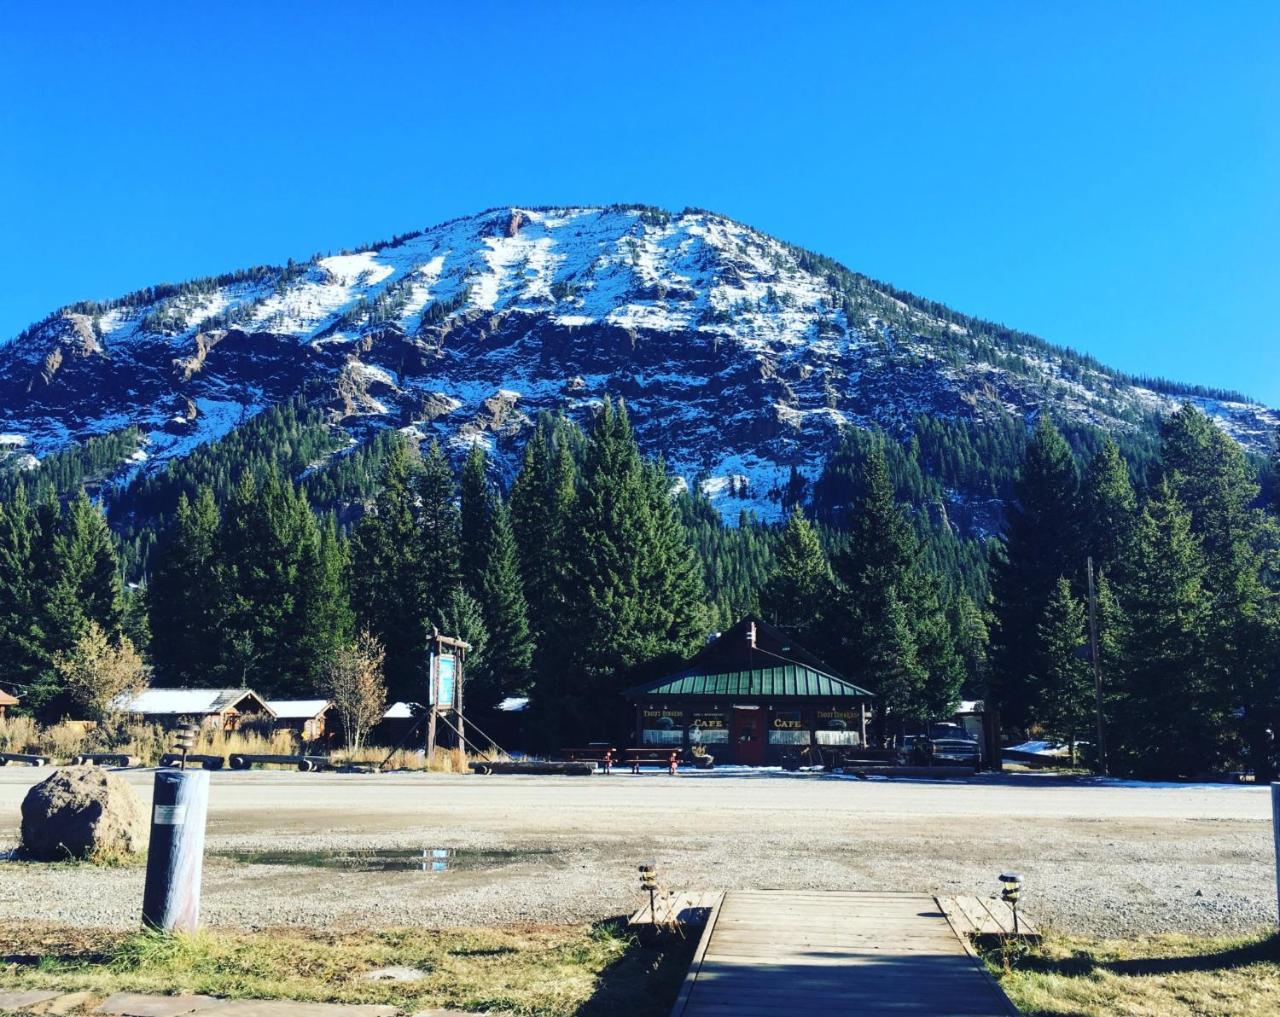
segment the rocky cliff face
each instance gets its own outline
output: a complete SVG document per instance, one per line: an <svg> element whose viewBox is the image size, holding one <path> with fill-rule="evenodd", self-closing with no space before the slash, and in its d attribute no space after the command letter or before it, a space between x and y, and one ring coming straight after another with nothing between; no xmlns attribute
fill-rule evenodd
<svg viewBox="0 0 1280 1017"><path fill-rule="evenodd" d="M729 516L744 506L776 518L781 490L793 468L812 479L844 424L909 427L918 413L978 419L994 412L1030 416L1043 410L1117 431L1145 426L1189 395L1243 444L1262 449L1280 418L1260 405L1190 392L1156 392L1063 350L894 291L821 258L712 213L620 208L497 209L356 251L280 268L263 268L59 310L0 349L0 426L9 447L40 457L83 438L133 424L146 434L146 470L220 436L266 407L304 390L327 407L334 423L359 438L380 426L438 438L457 451L483 441L508 469L520 434L544 408L583 417L606 393L626 397L643 444L689 480L697 477Z"/></svg>

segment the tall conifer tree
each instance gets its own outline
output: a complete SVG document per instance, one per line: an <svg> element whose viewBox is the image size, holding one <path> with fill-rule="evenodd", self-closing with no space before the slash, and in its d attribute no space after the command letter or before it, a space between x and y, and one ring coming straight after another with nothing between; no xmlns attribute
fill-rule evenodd
<svg viewBox="0 0 1280 1017"><path fill-rule="evenodd" d="M157 676L162 685L191 686L211 684L217 665L221 622L218 559L218 534L221 518L209 487L200 487L193 502L184 494L179 497L175 520L157 560L149 588L150 627L152 632L152 656Z"/></svg>
<svg viewBox="0 0 1280 1017"><path fill-rule="evenodd" d="M533 658L534 645L528 622L528 611L519 570L515 540L512 530L509 509L498 499L494 506L486 539L480 600L489 641L484 670L480 673L483 679L469 695L471 702L483 708L493 706L503 698L526 691Z"/></svg>
<svg viewBox="0 0 1280 1017"><path fill-rule="evenodd" d="M1085 550L1093 557L1096 571L1109 574L1124 555L1136 521L1137 501L1126 464L1115 441L1108 436L1087 469L1081 493L1081 511Z"/></svg>
<svg viewBox="0 0 1280 1017"><path fill-rule="evenodd" d="M1076 762L1076 742L1087 733L1093 716L1092 710L1094 698L1090 664L1078 653L1087 638L1085 606L1076 598L1069 580L1060 577L1038 628L1041 645L1037 714L1046 732L1069 746L1071 762Z"/></svg>
<svg viewBox="0 0 1280 1017"><path fill-rule="evenodd" d="M580 491L575 501L570 543L567 617L572 619L576 636L569 648L571 663L566 670L567 688L557 690L572 731L586 733L618 716L618 694L642 664L654 668L671 663L694 648L702 631L702 579L670 500L669 481L657 469L645 470L623 405L606 400L590 431Z"/></svg>
<svg viewBox="0 0 1280 1017"><path fill-rule="evenodd" d="M1197 408L1187 404L1164 423L1159 473L1189 513L1191 532L1200 540L1206 560L1205 593L1209 601L1210 665L1229 707L1238 711L1238 730L1245 743L1248 761L1260 781L1275 777L1278 748L1271 733L1280 727L1280 679L1273 656L1272 594L1264 583L1261 518L1253 506L1259 492L1254 469L1239 446Z"/></svg>
<svg viewBox="0 0 1280 1017"><path fill-rule="evenodd" d="M460 500L459 524L461 576L465 589L483 603L482 589L484 576L487 570L487 555L489 547L493 497L487 473L487 457L481 444L473 444L464 462L459 485Z"/></svg>
<svg viewBox="0 0 1280 1017"><path fill-rule="evenodd" d="M773 569L760 594L761 611L767 620L792 633L800 642L817 650L820 643L824 643L825 618L834 592L834 579L830 563L816 532L797 503L789 517L774 558Z"/></svg>
<svg viewBox="0 0 1280 1017"><path fill-rule="evenodd" d="M988 707L998 711L1002 725L1024 730L1032 721L1035 698L1031 677L1040 670L1042 647L1038 628L1060 577L1076 578L1083 568L1078 527L1079 476L1070 448L1055 427L1043 416L1032 437L1010 501L1006 506L1003 538L993 549L990 569L994 622L991 634L992 654Z"/></svg>
<svg viewBox="0 0 1280 1017"><path fill-rule="evenodd" d="M425 662L428 609L426 601L428 580L423 565L421 532L415 514L414 478L407 445L401 440L392 445L383 464L381 486L372 509L359 523L352 538L351 589L352 604L358 626L371 632L385 647L384 671L391 699L422 702L422 683L425 679Z"/></svg>
<svg viewBox="0 0 1280 1017"><path fill-rule="evenodd" d="M1208 568L1200 542L1192 532L1192 517L1166 482L1160 481L1138 522L1133 553L1124 567L1118 592L1123 611L1122 629L1117 640L1120 691L1115 697L1114 756L1129 773L1148 778L1167 778L1203 773L1221 763L1228 706L1215 683L1208 645L1209 601L1204 587Z"/></svg>

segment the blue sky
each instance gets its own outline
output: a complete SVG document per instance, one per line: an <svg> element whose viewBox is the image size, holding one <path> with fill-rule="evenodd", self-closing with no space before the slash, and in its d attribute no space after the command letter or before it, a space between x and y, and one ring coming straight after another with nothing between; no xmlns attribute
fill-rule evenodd
<svg viewBox="0 0 1280 1017"><path fill-rule="evenodd" d="M62 303L365 242L495 205L632 202L712 208L932 299L1083 349L1123 369L1242 389L1280 407L1280 115L1280 4L1270 3L579 3L30 4L0 0L0 337L8 337Z"/></svg>

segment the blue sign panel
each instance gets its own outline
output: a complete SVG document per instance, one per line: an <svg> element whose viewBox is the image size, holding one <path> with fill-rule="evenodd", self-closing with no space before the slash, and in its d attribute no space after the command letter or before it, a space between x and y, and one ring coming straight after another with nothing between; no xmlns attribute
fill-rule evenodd
<svg viewBox="0 0 1280 1017"><path fill-rule="evenodd" d="M435 701L438 706L445 708L456 707L456 657L451 654L443 654L436 657L436 680L437 696Z"/></svg>

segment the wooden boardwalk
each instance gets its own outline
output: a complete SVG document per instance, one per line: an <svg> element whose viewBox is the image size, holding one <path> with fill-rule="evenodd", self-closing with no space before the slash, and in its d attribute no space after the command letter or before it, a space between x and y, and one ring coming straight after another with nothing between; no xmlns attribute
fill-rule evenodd
<svg viewBox="0 0 1280 1017"><path fill-rule="evenodd" d="M785 1015L848 1015L852 1017L1016 1017L1017 1012L953 928L933 898L922 894L879 892L769 891L728 891L710 918L671 1017L781 1017Z"/></svg>

